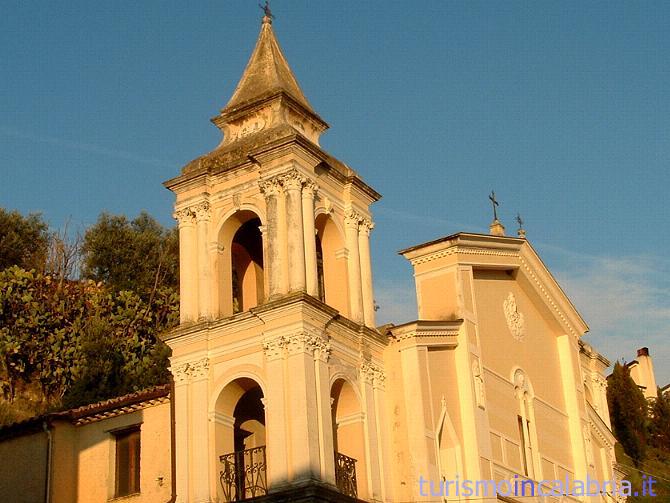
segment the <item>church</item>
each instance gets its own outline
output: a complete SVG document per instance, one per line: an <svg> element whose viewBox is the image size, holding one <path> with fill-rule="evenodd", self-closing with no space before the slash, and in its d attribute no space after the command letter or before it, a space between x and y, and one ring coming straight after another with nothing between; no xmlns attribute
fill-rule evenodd
<svg viewBox="0 0 670 503"><path fill-rule="evenodd" d="M214 150L192 161L164 185L174 193L180 252L180 325L163 337L171 349L172 384L73 410L48 415L0 430L0 501L66 503L111 501L220 503L247 500L269 501L374 502L467 501L618 502L612 491L590 496L458 492L466 481L500 489L531 480L536 488L551 487L551 481L616 480L623 475L615 470L614 439L610 428L604 373L610 362L580 339L589 328L524 235L510 236L495 218L489 234L457 233L399 251L413 269L418 310L416 319L377 327L369 242L374 223L370 207L382 197L357 172L319 147L319 137L330 126L310 105L276 40L270 13L265 12L256 46L230 101L212 121L224 137Z"/></svg>

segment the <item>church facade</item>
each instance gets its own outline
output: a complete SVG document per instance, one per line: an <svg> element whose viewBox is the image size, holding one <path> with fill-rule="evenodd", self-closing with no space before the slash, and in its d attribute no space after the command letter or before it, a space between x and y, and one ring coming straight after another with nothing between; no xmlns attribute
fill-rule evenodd
<svg viewBox="0 0 670 503"><path fill-rule="evenodd" d="M514 485L529 480L548 490L552 481L617 480L603 372L610 363L581 339L588 327L525 237L507 237L498 221L489 235L459 233L401 251L414 270L418 310L416 321L376 326L369 237L374 227L370 206L381 197L354 170L319 147L319 136L329 127L306 99L274 36L271 17L265 15L254 52L229 103L213 121L224 135L219 147L187 164L179 176L164 183L175 195L180 247L180 326L164 336L171 349L172 388L147 397L143 395L32 426L31 431L14 428L0 444L0 455L32 448L38 458L49 447L37 488L51 502L106 501L121 497L132 501L227 502L256 498L260 500L351 501L617 501L611 493L588 496L515 496ZM37 501L12 496L12 486L0 485L1 501ZM0 469L0 482L17 479L11 470ZM52 474L69 466L69 483Z"/></svg>

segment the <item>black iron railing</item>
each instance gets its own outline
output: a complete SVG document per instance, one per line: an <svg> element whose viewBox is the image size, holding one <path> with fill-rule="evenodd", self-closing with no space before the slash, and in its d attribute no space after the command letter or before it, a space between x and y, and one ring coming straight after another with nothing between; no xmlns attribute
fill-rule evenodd
<svg viewBox="0 0 670 503"><path fill-rule="evenodd" d="M357 499L357 490L356 471L355 466L357 460L340 453L335 453L335 465L336 485L339 491L343 494Z"/></svg>
<svg viewBox="0 0 670 503"><path fill-rule="evenodd" d="M267 494L266 461L265 446L253 448L234 452L220 456L220 460L223 466L219 476L225 502L234 502L253 498Z"/></svg>

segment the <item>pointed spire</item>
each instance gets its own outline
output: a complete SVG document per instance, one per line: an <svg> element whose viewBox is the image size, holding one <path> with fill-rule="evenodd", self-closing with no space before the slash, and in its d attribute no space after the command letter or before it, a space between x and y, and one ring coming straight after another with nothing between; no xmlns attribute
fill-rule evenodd
<svg viewBox="0 0 670 503"><path fill-rule="evenodd" d="M310 113L315 114L311 106L302 91L277 41L272 28L272 16L266 11L262 21L261 30L255 48L240 80L230 100L221 113L227 113L232 112L244 105L280 92L284 92Z"/></svg>

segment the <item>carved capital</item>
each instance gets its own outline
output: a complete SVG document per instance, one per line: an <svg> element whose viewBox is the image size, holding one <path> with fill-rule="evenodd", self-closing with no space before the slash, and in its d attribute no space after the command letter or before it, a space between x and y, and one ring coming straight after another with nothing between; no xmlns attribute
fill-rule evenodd
<svg viewBox="0 0 670 503"><path fill-rule="evenodd" d="M184 209L176 210L173 214L173 218L178 222L178 226L181 227L191 225L195 223L196 216L194 211L190 208L182 208Z"/></svg>
<svg viewBox="0 0 670 503"><path fill-rule="evenodd" d="M383 368L372 362L370 358L361 357L360 361L359 372L362 380L367 383L371 384L377 388L383 388L386 378Z"/></svg>
<svg viewBox="0 0 670 503"><path fill-rule="evenodd" d="M327 361L330 353L330 345L325 337L320 334L305 331L301 331L297 333L287 337L287 344L288 354L291 355L305 353L317 358Z"/></svg>
<svg viewBox="0 0 670 503"><path fill-rule="evenodd" d="M182 363L176 366L171 366L170 369L176 385L183 384L193 380L198 380L207 377L209 369L209 362L208 358L203 358L196 361Z"/></svg>
<svg viewBox="0 0 670 503"><path fill-rule="evenodd" d="M287 343L286 339L283 337L275 337L273 338L266 338L262 344L265 356L268 361L275 360L284 356L285 350Z"/></svg>
<svg viewBox="0 0 670 503"><path fill-rule="evenodd" d="M373 228L374 230L375 225L372 221L372 220L366 217L362 217L362 218L359 225L359 232L364 235L369 237L372 230Z"/></svg>
<svg viewBox="0 0 670 503"><path fill-rule="evenodd" d="M189 363L185 363L175 366L170 366L170 372L172 373L175 384L176 385L184 384L188 382L190 376L189 371Z"/></svg>
<svg viewBox="0 0 670 503"><path fill-rule="evenodd" d="M318 190L318 186L313 180L307 179L303 185L302 194L303 198L315 199Z"/></svg>
<svg viewBox="0 0 670 503"><path fill-rule="evenodd" d="M192 379L197 380L205 378L208 376L209 368L209 362L208 358L204 358L190 363L190 372Z"/></svg>
<svg viewBox="0 0 670 503"><path fill-rule="evenodd" d="M259 187L262 194L267 198L281 194L283 190L281 180L279 177L273 177L263 180L259 180Z"/></svg>
<svg viewBox="0 0 670 503"><path fill-rule="evenodd" d="M345 226L351 228L355 228L357 229L362 219L362 215L356 211L350 208L345 210Z"/></svg>
<svg viewBox="0 0 670 503"><path fill-rule="evenodd" d="M299 172L295 169L293 169L281 175L281 179L283 186L286 190L302 190L303 185L306 181L306 178Z"/></svg>
<svg viewBox="0 0 670 503"><path fill-rule="evenodd" d="M211 217L211 208L209 202L205 201L197 204L192 208L196 216L197 221L209 221Z"/></svg>

